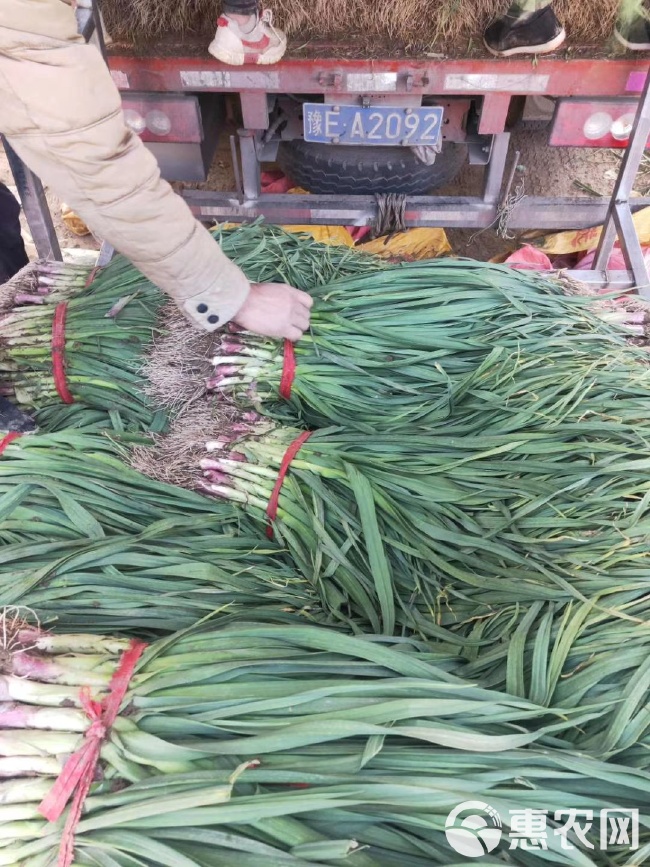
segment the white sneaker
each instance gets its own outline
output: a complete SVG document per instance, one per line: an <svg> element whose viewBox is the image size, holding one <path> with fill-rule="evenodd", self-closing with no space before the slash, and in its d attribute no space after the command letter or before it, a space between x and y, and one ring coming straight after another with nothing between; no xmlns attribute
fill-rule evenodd
<svg viewBox="0 0 650 867"><path fill-rule="evenodd" d="M285 34L273 26L271 10L265 10L260 17L257 13L254 26L245 32L239 23L224 14L218 18L216 36L207 49L215 58L227 64L237 66L247 64L267 65L276 63L283 57L288 43Z"/></svg>

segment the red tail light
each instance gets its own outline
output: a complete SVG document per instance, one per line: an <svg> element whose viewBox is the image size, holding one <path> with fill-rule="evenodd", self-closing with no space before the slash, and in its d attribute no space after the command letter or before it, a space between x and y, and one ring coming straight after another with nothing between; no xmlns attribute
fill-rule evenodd
<svg viewBox="0 0 650 867"><path fill-rule="evenodd" d="M570 98L558 100L549 143L553 146L566 146L608 148L623 148L627 145L633 126L638 104L637 99L599 100L591 100L587 101Z"/></svg>
<svg viewBox="0 0 650 867"><path fill-rule="evenodd" d="M201 143L204 139L198 97L189 95L175 95L127 93L122 98L125 120L129 127L146 142L173 143Z"/></svg>

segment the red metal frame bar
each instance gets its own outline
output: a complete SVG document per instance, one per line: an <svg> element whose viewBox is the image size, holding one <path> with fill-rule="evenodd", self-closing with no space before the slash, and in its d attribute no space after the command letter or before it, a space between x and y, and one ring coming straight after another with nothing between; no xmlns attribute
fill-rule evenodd
<svg viewBox="0 0 650 867"><path fill-rule="evenodd" d="M248 66L234 67L224 65L207 56L199 57L179 54L174 56L138 55L114 50L108 61L119 89L159 92L245 92L334 94L353 93L378 93L481 96L536 94L554 96L633 96L642 92L647 72L647 61L643 58L607 59L587 59L541 58L534 67L529 59L362 60L318 59L286 59L271 67Z"/></svg>

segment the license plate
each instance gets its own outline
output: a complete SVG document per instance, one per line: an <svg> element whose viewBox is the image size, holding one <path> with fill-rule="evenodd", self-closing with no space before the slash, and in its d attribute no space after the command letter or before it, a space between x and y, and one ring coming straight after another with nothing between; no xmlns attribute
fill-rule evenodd
<svg viewBox="0 0 650 867"><path fill-rule="evenodd" d="M304 104L304 137L306 141L334 144L359 145L437 145L440 140L444 111L442 107L410 108L341 106L317 104Z"/></svg>

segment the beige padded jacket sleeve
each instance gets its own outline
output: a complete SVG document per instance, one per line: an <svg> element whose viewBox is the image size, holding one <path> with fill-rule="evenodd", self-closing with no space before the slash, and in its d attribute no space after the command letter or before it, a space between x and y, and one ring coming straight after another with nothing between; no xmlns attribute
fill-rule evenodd
<svg viewBox="0 0 650 867"><path fill-rule="evenodd" d="M0 0L0 128L25 163L84 219L90 228L131 260L149 278L173 298L200 327L214 331L232 318L246 299L251 286L239 268L227 259L207 231L196 221L186 205L160 177L157 161L124 124L120 96L98 51L77 36L75 14L63 0Z"/></svg>

